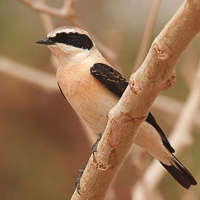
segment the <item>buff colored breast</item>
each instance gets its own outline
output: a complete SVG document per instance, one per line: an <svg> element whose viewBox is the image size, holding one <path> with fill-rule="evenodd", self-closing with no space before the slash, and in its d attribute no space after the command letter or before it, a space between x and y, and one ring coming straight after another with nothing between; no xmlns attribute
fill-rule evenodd
<svg viewBox="0 0 200 200"><path fill-rule="evenodd" d="M65 96L70 104L80 117L84 119L93 130L97 132L103 132L107 123L109 110L116 105L118 101L118 97L107 89L94 77L90 73L90 66L85 64L86 65L73 66L67 69L62 69L58 70L57 75L57 80ZM76 71L76 74L73 72Z"/></svg>

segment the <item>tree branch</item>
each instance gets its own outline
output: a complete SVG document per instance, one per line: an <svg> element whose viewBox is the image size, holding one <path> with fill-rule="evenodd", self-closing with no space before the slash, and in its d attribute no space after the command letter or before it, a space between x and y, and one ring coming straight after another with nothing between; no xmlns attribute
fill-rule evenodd
<svg viewBox="0 0 200 200"><path fill-rule="evenodd" d="M44 13L40 13L40 15L42 19L42 20L46 33L48 33L54 29L53 21L52 20L50 16ZM36 3L40 4L44 6L45 4L45 0L36 0Z"/></svg>
<svg viewBox="0 0 200 200"><path fill-rule="evenodd" d="M55 75L39 70L34 69L29 66L23 65L20 62L20 64L10 59L1 56L0 59L0 72L2 72L9 75L17 78L23 81L25 81L35 85L36 86L40 87L40 88L50 92L54 91L58 91L58 87L57 87Z"/></svg>
<svg viewBox="0 0 200 200"><path fill-rule="evenodd" d="M28 0L17 0L33 10L33 11L45 14L49 14L48 15L61 18L67 21L69 25L79 27L88 30L77 18L75 6L78 0L65 0L63 5L60 9L49 6L44 3L36 1ZM95 42L99 49L108 61L115 66L116 66L116 54L111 50L103 44L93 35L92 36Z"/></svg>
<svg viewBox="0 0 200 200"><path fill-rule="evenodd" d="M148 113L150 107L161 90L166 89L174 83L174 68L181 54L193 38L200 30L200 0L187 0L182 5L170 21L154 41L146 58L142 65L136 73L131 76L129 85L116 106L110 111L108 124L101 140L98 146L96 157L91 156L81 180L81 196L75 191L71 199L74 200L82 199L86 200L94 199L98 200L104 198L108 188L117 172L122 164L134 140L134 137L140 125L145 119Z"/></svg>
<svg viewBox="0 0 200 200"><path fill-rule="evenodd" d="M58 89L56 83L55 76L50 73L44 72L44 71L33 68L31 66L23 65L6 57L0 57L0 72L1 72L22 80L23 81L29 82L40 88L54 92L54 91L58 91ZM159 112L163 112L166 115L174 116L174 118L176 118L182 109L183 105L182 103L176 100L169 97L163 95L159 95L156 99L152 107L155 109L159 110ZM193 123L197 128L200 128L200 113L198 112L195 116ZM90 129L89 133L87 136L89 139L90 137L89 142L92 144L93 141L95 141L96 136L91 136L91 131ZM84 131L88 129L87 127L83 127ZM46 82L40 80L47 80L45 79L49 80Z"/></svg>
<svg viewBox="0 0 200 200"><path fill-rule="evenodd" d="M161 0L154 0L151 7L150 12L145 29L143 37L141 43L135 63L133 68L133 72L134 72L138 69L142 62L145 57L146 53L147 53L148 47L150 40L151 35L153 30L154 24L156 20L157 15L159 8Z"/></svg>
<svg viewBox="0 0 200 200"><path fill-rule="evenodd" d="M52 16L63 18L69 18L73 15L74 15L73 3L69 3L72 1L75 1L73 0L69 0L65 1L64 5L59 9L57 8L52 7L40 2L35 2L31 0L17 0L20 2L29 7L34 11L36 12L40 12L48 14Z"/></svg>
<svg viewBox="0 0 200 200"><path fill-rule="evenodd" d="M186 147L190 146L192 143L192 138L191 133L193 121L198 109L200 100L200 63L197 71L196 74L190 94L187 101L184 106L175 126L172 132L169 140L176 150L176 154L178 154ZM153 198L153 191L164 176L166 172L166 170L165 169L160 167L159 163L155 160L154 160L150 166L147 169L145 173L141 182L138 182L134 190L133 189L132 199L139 199L144 200ZM144 187L147 192L147 196L145 196L140 192L142 191Z"/></svg>
<svg viewBox="0 0 200 200"><path fill-rule="evenodd" d="M168 97L163 95L159 95L156 99L152 107L165 115L167 115L167 117L172 117L173 119L173 120L177 118L182 110L183 110L183 103L173 98ZM193 122L192 121L193 125L194 126L199 129L200 129L200 112L197 112L195 115Z"/></svg>

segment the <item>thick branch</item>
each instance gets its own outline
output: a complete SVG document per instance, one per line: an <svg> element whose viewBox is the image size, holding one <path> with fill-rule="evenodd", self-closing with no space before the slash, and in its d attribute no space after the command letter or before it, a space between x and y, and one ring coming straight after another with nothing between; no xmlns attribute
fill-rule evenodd
<svg viewBox="0 0 200 200"><path fill-rule="evenodd" d="M91 156L82 178L81 181L81 196L75 191L71 199L89 199L104 199L107 190L125 158L132 145L135 135L140 125L145 119L152 103L160 91L169 87L174 81L173 71L180 55L192 39L200 30L200 0L188 0L183 4L172 19L155 40L144 62L137 72L131 76L129 85L116 106L110 112L108 124L101 140L98 146L96 157Z"/></svg>
<svg viewBox="0 0 200 200"><path fill-rule="evenodd" d="M169 140L176 150L176 154L178 154L186 147L187 147L192 144L192 136L191 134L193 121L198 109L200 100L200 65L199 63L199 67L196 73L196 74L190 94L187 101L184 106L175 126L172 132ZM167 171L163 168L161 168L159 164L155 159L150 166L149 166L144 175L142 182L139 182L133 191L133 194L132 199L138 199L145 200L150 198L151 196L153 199L153 192L156 187L164 176ZM144 196L141 192L145 186L146 189L147 195L148 196Z"/></svg>

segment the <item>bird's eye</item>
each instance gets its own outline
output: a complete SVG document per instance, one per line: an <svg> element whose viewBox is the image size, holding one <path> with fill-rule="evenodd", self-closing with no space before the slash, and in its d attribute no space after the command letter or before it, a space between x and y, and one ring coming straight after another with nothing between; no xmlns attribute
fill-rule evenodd
<svg viewBox="0 0 200 200"><path fill-rule="evenodd" d="M72 42L74 39L74 35L68 35L66 39L67 39L68 42Z"/></svg>

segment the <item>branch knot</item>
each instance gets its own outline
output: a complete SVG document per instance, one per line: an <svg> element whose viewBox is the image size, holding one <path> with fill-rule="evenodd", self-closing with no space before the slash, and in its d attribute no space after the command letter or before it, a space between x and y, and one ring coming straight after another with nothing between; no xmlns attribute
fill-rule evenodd
<svg viewBox="0 0 200 200"><path fill-rule="evenodd" d="M138 83L139 82L135 80L135 78L134 73L131 77L129 84L131 91L136 95L141 92L141 89Z"/></svg>
<svg viewBox="0 0 200 200"><path fill-rule="evenodd" d="M155 40L152 46L152 47L154 51L157 56L158 59L164 61L168 59L169 58L169 54L165 51L161 49L158 45L156 41Z"/></svg>
<svg viewBox="0 0 200 200"><path fill-rule="evenodd" d="M176 80L176 74L175 73L173 74L166 80L162 82L162 86L161 86L163 90L166 90L174 84L175 84Z"/></svg>

